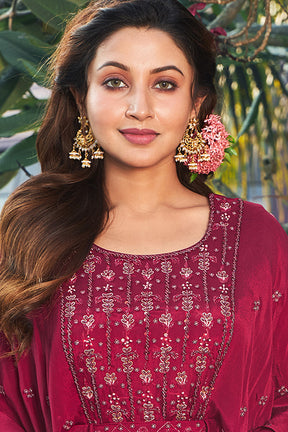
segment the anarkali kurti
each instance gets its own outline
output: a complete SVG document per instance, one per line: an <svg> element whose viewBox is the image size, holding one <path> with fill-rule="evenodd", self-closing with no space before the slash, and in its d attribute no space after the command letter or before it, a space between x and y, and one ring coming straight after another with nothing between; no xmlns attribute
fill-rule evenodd
<svg viewBox="0 0 288 432"><path fill-rule="evenodd" d="M11 359L1 359L0 364L0 430L4 432L105 432L162 432L166 431L205 432L241 432L271 430L277 432L288 432L288 310L287 305L288 271L288 237L276 220L258 205L210 194L210 224L201 242L183 250L157 255L132 255L109 251L94 245L80 269L59 288L52 304L35 313L33 342L29 353L20 360L17 368ZM7 349L6 341L2 339L3 350Z"/></svg>

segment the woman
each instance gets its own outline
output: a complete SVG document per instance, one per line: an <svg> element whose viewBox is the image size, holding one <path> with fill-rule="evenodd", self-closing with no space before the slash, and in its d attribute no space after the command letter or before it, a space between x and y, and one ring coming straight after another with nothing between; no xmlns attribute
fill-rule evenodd
<svg viewBox="0 0 288 432"><path fill-rule="evenodd" d="M288 387L286 336L287 323L287 237L277 222L261 206L213 195L202 179L222 161L228 137L217 117L211 115L217 99L214 86L215 56L213 37L175 0L97 0L73 18L54 57L52 94L37 144L43 172L18 188L7 201L1 219L1 314L2 354L11 352L1 360L0 429L6 432L72 431L76 432L133 431L286 431L288 423L287 393ZM190 184L191 171L201 174ZM11 354L16 354L16 365Z"/></svg>

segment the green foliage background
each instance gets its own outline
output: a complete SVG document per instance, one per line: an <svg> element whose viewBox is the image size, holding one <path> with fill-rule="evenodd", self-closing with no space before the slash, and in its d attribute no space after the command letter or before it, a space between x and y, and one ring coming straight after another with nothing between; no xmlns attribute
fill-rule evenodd
<svg viewBox="0 0 288 432"><path fill-rule="evenodd" d="M236 139L235 147L239 157L232 156L230 163L224 163L211 181L212 188L216 191L231 196L237 195L250 200L261 198L282 223L288 222L288 87L288 15L280 0L274 0L271 6L273 25L268 47L258 55L256 60L250 63L237 62L223 53L218 57L217 80L221 96L218 112L222 111L224 122L227 128ZM33 131L32 135L10 148L0 155L0 189L15 176L20 166L26 167L36 162L35 140L45 105L45 101L38 99L31 90L32 83L47 87L45 63L58 44L66 22L79 9L88 2L80 0L0 0L0 137L10 137L19 132ZM225 7L216 4L208 5L199 12L199 17L209 28ZM233 21L229 22L225 29L229 35L244 25L247 20L248 10L245 3ZM256 26L261 24L264 16L260 1ZM180 0L187 8L196 3L188 0Z"/></svg>

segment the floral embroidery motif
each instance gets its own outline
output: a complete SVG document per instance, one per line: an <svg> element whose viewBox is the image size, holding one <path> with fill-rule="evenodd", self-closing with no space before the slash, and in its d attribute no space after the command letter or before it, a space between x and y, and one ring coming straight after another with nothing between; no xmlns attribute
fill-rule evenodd
<svg viewBox="0 0 288 432"><path fill-rule="evenodd" d="M95 321L94 316L92 313L91 315L87 316L88 315L84 315L82 321L81 319L81 323L89 329L93 328L93 325Z"/></svg>
<svg viewBox="0 0 288 432"><path fill-rule="evenodd" d="M242 407L240 409L240 416L243 417L246 415L247 411L248 411L246 406Z"/></svg>
<svg viewBox="0 0 288 432"><path fill-rule="evenodd" d="M29 398L33 398L35 396L33 392L32 388L27 388L29 389L24 389L24 391L23 391L26 397Z"/></svg>
<svg viewBox="0 0 288 432"><path fill-rule="evenodd" d="M153 269L152 268L148 268L148 266L144 271L143 269L141 273L145 280L150 280L152 277L154 273Z"/></svg>
<svg viewBox="0 0 288 432"><path fill-rule="evenodd" d="M189 249L173 253L151 256L135 256L105 251L94 245L83 265L76 274L61 287L61 331L63 348L88 425L115 423L108 430L125 430L125 422L152 422L150 427L159 420L167 420L160 432L175 429L168 419L170 415L180 422L199 421L199 431L205 430L202 420L205 415L219 372L230 345L233 334L235 304L234 293L237 256L242 208L241 200L229 200L211 195L211 219L204 240Z"/></svg>
<svg viewBox="0 0 288 432"><path fill-rule="evenodd" d="M179 385L185 385L187 381L188 376L187 375L185 371L181 372L179 372L177 373L177 377L175 379Z"/></svg>
<svg viewBox="0 0 288 432"><path fill-rule="evenodd" d="M176 410L172 411L172 414L176 414L176 420L180 421L184 421L187 420L187 414L188 408L187 401L188 403L188 398L183 392L179 395L180 394L177 395Z"/></svg>
<svg viewBox="0 0 288 432"><path fill-rule="evenodd" d="M230 301L229 302L230 297L227 295L220 294L219 298L220 300L221 310L221 314L226 317L230 317L231 316L231 312Z"/></svg>
<svg viewBox="0 0 288 432"><path fill-rule="evenodd" d="M95 263L92 261L88 261L83 264L83 269L85 273L92 273L94 272L96 267L95 268Z"/></svg>
<svg viewBox="0 0 288 432"><path fill-rule="evenodd" d="M152 375L150 370L142 370L140 376L141 379L143 383L147 384L151 383L152 379Z"/></svg>
<svg viewBox="0 0 288 432"><path fill-rule="evenodd" d="M72 318L74 314L76 301L76 295L69 295L71 296L66 296L66 299L67 301L65 305L65 316L69 318Z"/></svg>
<svg viewBox="0 0 288 432"><path fill-rule="evenodd" d="M258 402L258 404L263 406L266 405L267 399L268 401L268 396L261 396Z"/></svg>
<svg viewBox="0 0 288 432"><path fill-rule="evenodd" d="M171 321L172 323L172 318L171 313L166 313L168 314L162 314L159 319L159 323L160 322L165 325L165 326L170 327Z"/></svg>
<svg viewBox="0 0 288 432"><path fill-rule="evenodd" d="M110 403L111 409L107 412L112 415L112 421L118 423L118 422L122 422L124 420L123 416L124 410L122 410L120 405L119 402L119 397L114 393L108 395Z"/></svg>
<svg viewBox="0 0 288 432"><path fill-rule="evenodd" d="M225 201L224 201L220 203L220 208L224 211L229 211L227 210L231 209L231 204L229 202Z"/></svg>
<svg viewBox="0 0 288 432"><path fill-rule="evenodd" d="M63 426L63 429L66 430L70 430L74 423L72 422L74 421L70 421L68 419Z"/></svg>
<svg viewBox="0 0 288 432"><path fill-rule="evenodd" d="M202 322L204 327L210 328L213 324L212 325L213 320L213 317L211 312L207 313L203 312L201 317L200 319Z"/></svg>
<svg viewBox="0 0 288 432"><path fill-rule="evenodd" d="M181 267L180 275L185 279L189 279L191 276L193 272L193 271L189 266L188 268L187 263L185 263L185 265L182 269Z"/></svg>
<svg viewBox="0 0 288 432"><path fill-rule="evenodd" d="M133 352L131 346L129 346L132 342L127 335L126 339L120 339L123 344L122 353L118 355L120 357L123 364L123 371L128 374L132 372L133 372L134 368L133 367L133 360L139 356L136 352Z"/></svg>
<svg viewBox="0 0 288 432"><path fill-rule="evenodd" d="M143 407L144 421L146 422L150 422L156 419L154 413L155 409L153 403L152 404L153 398L153 397L150 392L149 389L146 394L146 396L144 393L143 400Z"/></svg>
<svg viewBox="0 0 288 432"><path fill-rule="evenodd" d="M82 394L89 399L92 399L94 395L93 396L93 391L90 386L86 387L82 387Z"/></svg>
<svg viewBox="0 0 288 432"><path fill-rule="evenodd" d="M204 401L207 397L208 393L210 389L209 386L203 386L200 392L200 395Z"/></svg>
<svg viewBox="0 0 288 432"><path fill-rule="evenodd" d="M288 393L288 388L284 386L281 386L279 390L278 388L278 394L279 392L280 396L283 396Z"/></svg>
<svg viewBox="0 0 288 432"><path fill-rule="evenodd" d="M173 269L172 266L171 262L169 261L165 261L161 264L161 268L162 272L167 274L171 273Z"/></svg>
<svg viewBox="0 0 288 432"><path fill-rule="evenodd" d="M258 311L260 310L261 302L260 300L256 300L258 301L254 301L253 308L254 311Z"/></svg>
<svg viewBox="0 0 288 432"><path fill-rule="evenodd" d="M86 357L85 361L87 369L90 374L95 374L97 370L96 363L96 358L102 358L101 354L95 354L95 352L93 348L92 349L88 349L84 350L84 354Z"/></svg>
<svg viewBox="0 0 288 432"><path fill-rule="evenodd" d="M226 296L229 292L229 287L224 284L220 286L219 289L224 296L226 293Z"/></svg>
<svg viewBox="0 0 288 432"><path fill-rule="evenodd" d="M132 347L129 345L133 342L127 334L126 338L122 338L121 341L123 344L122 353L118 354L117 353L117 357L120 357L123 365L123 371L126 375L126 377L128 388L129 397L131 409L131 416L133 420L134 418L134 399L133 395L132 386L131 374L134 370L133 360L137 358L138 357L138 353L134 351L132 351Z"/></svg>
<svg viewBox="0 0 288 432"><path fill-rule="evenodd" d="M123 274L130 275L134 273L134 264L130 262L124 262L123 265Z"/></svg>
<svg viewBox="0 0 288 432"><path fill-rule="evenodd" d="M282 295L278 290L276 291L272 294L272 298L274 302L278 302L282 296Z"/></svg>
<svg viewBox="0 0 288 432"><path fill-rule="evenodd" d="M225 281L226 283L229 277L226 271L224 270L219 270L216 274L217 278L222 282L224 283Z"/></svg>
<svg viewBox="0 0 288 432"><path fill-rule="evenodd" d="M207 244L205 245L201 245L200 248L200 252L198 256L194 258L199 260L198 268L203 271L208 271L210 267L210 263L213 262L214 264L217 260L215 256L210 256L210 252L208 252L208 246Z"/></svg>
<svg viewBox="0 0 288 432"><path fill-rule="evenodd" d="M220 224L223 226L228 226L228 223L230 219L230 215L226 214L228 213L223 213L221 216L221 220Z"/></svg>
<svg viewBox="0 0 288 432"><path fill-rule="evenodd" d="M117 378L115 373L111 373L111 374L107 372L104 378L104 379L106 383L107 384L112 385L116 382Z"/></svg>
<svg viewBox="0 0 288 432"><path fill-rule="evenodd" d="M121 302L121 297L119 296L114 296L112 292L106 292L101 295L101 296L96 298L95 301L96 303L100 301L102 301L102 306L103 312L107 314L111 314L114 310L115 305L115 301ZM109 285L108 285L104 288L107 290L109 289Z"/></svg>
<svg viewBox="0 0 288 432"><path fill-rule="evenodd" d="M132 314L127 315L123 313L121 321L124 326L127 330L131 330L134 325L135 320L134 319Z"/></svg>
<svg viewBox="0 0 288 432"><path fill-rule="evenodd" d="M178 355L178 354L172 351L172 346L170 345L171 341L171 340L166 332L162 338L161 336L162 344L162 345L160 349L160 353L156 353L156 355L160 355L159 368L159 372L165 374L170 371L170 361L171 357L175 359Z"/></svg>
<svg viewBox="0 0 288 432"><path fill-rule="evenodd" d="M192 289L192 286L187 280L182 286L183 289L181 294L175 295L173 298L174 301L178 301L181 297L182 299L182 310L188 312L190 312L193 308L194 303L194 299L200 299L200 295L199 294L195 294Z"/></svg>
<svg viewBox="0 0 288 432"><path fill-rule="evenodd" d="M101 275L106 281L110 281L109 282L114 280L115 275L114 271L112 271L108 266L108 268L104 270L101 274Z"/></svg>

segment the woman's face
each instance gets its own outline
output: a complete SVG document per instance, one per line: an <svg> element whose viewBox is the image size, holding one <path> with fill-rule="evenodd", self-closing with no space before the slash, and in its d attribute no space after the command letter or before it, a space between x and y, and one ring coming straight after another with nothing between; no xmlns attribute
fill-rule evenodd
<svg viewBox="0 0 288 432"><path fill-rule="evenodd" d="M184 54L168 34L160 30L154 29L127 27L116 32L104 41L98 48L95 56L88 69L88 90L86 100L86 111L94 135L104 150L106 163L114 163L133 168L145 168L165 163L174 164L175 150L181 139L190 118L194 116L191 94L192 93L193 71Z"/></svg>

